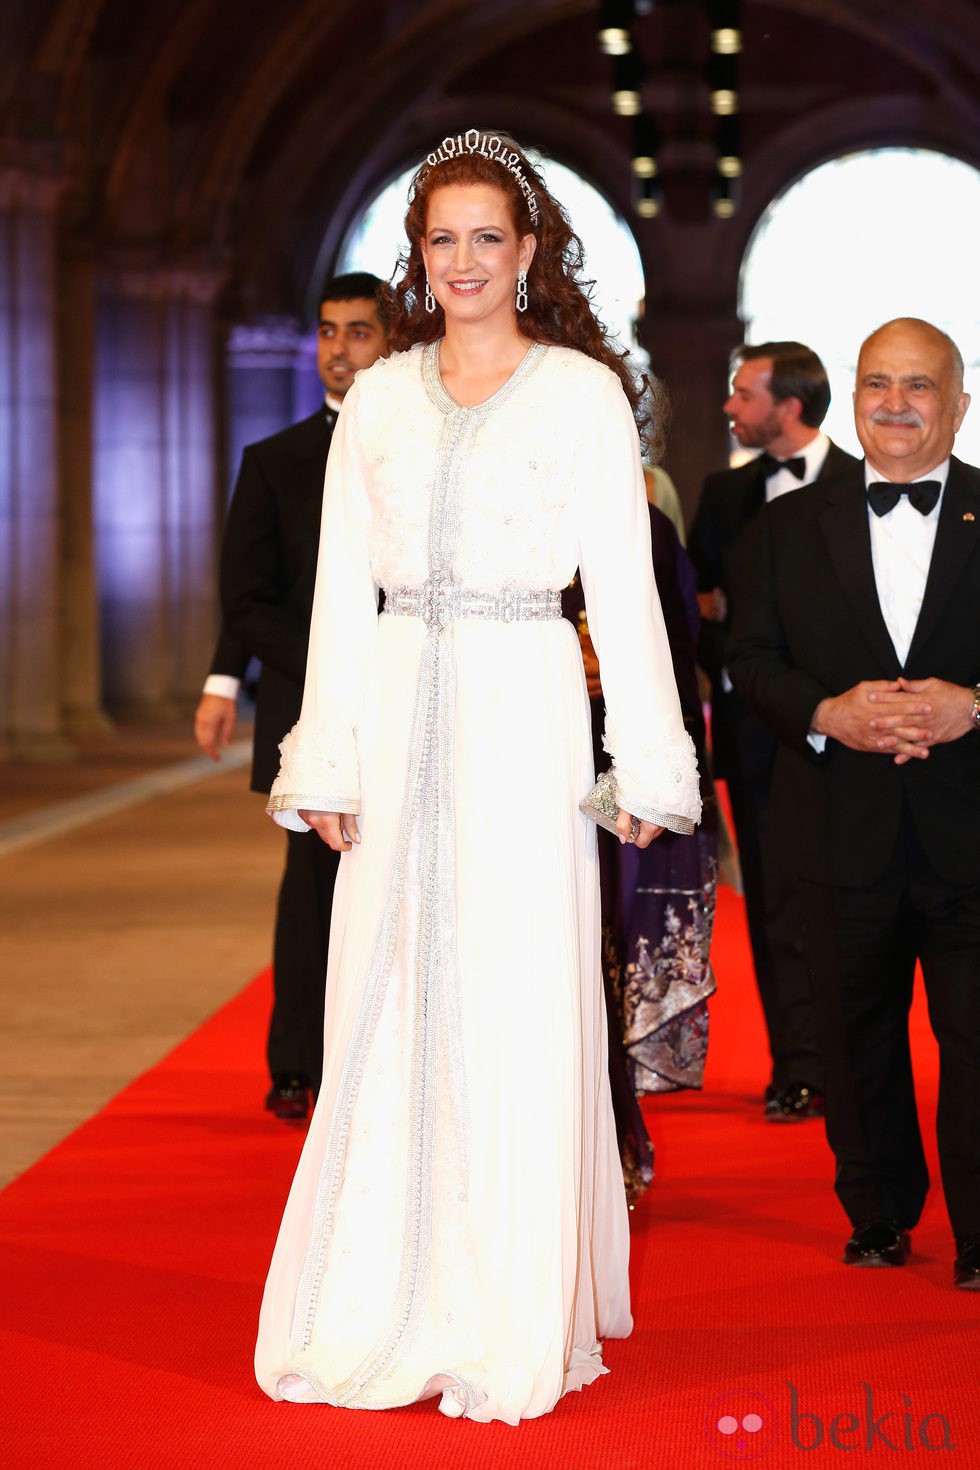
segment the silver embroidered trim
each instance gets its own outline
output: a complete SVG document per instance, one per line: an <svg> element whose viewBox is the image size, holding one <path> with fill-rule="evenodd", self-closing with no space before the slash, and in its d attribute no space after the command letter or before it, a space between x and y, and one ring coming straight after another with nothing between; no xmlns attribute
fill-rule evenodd
<svg viewBox="0 0 980 1470"><path fill-rule="evenodd" d="M608 769L599 775L593 788L579 804L580 811L615 835L617 821L621 808L621 798L615 769ZM695 822L688 817L675 814L631 800L629 806L622 805L629 814L680 834L689 835L695 830Z"/></svg>
<svg viewBox="0 0 980 1470"><path fill-rule="evenodd" d="M399 586L385 591L384 615L421 617L428 628L441 629L462 618L471 618L503 622L554 620L562 616L560 591L548 589L523 590L504 588L496 592L467 589L450 577L436 579L430 578L420 587Z"/></svg>
<svg viewBox="0 0 980 1470"><path fill-rule="evenodd" d="M693 820L685 816L663 811L657 808L645 806L634 802L632 814L644 820L666 829L685 835L691 835L695 830L696 825Z"/></svg>
<svg viewBox="0 0 980 1470"><path fill-rule="evenodd" d="M290 1350L300 1355L311 1341L349 1139L352 1115L387 991L395 952L410 842L417 823L420 898L409 1113L410 1158L408 1162L402 1259L388 1334L331 1394L310 1370L299 1371L332 1405L364 1403L364 1389L393 1367L411 1345L420 1323L432 1254L432 1185L439 1081L435 1061L442 1047L448 1064L448 1093L464 1182L467 1174L468 1109L463 1053L455 927L454 758L455 651L452 625L430 620L419 669L409 753L406 793L395 845L389 893L345 1059L316 1192L310 1240L297 1289ZM429 584L453 583L452 566L458 531L461 476L475 436L492 413L532 372L547 352L544 344L533 344L512 377L484 404L469 410L454 403L441 384L438 341L422 349L422 377L428 395L445 417L437 458L429 531Z"/></svg>
<svg viewBox="0 0 980 1470"><path fill-rule="evenodd" d="M433 1375L435 1377L446 1377L450 1378L455 1389L462 1393L464 1401L463 1414L459 1417L468 1417L474 1408L478 1407L486 1400L487 1396L485 1392L477 1387L473 1382L452 1371L448 1371L444 1373Z"/></svg>
<svg viewBox="0 0 980 1470"><path fill-rule="evenodd" d="M435 653L428 641L420 663L415 715L410 739L406 798L394 852L388 902L384 910L368 976L347 1049L316 1193L310 1239L298 1285L291 1335L291 1352L301 1354L310 1344L338 1195L340 1190L352 1115L367 1057L383 1007L397 940L397 923L404 887L408 847L420 795L419 789L428 721L428 706L420 697L430 675L428 667ZM327 1401L338 1405L342 1399L326 1394Z"/></svg>
<svg viewBox="0 0 980 1470"><path fill-rule="evenodd" d="M284 1374L280 1375L276 1382L276 1395L281 1402L286 1398L283 1388L289 1378L299 1378L308 1383L323 1402L337 1406L335 1401L319 1376L311 1369L303 1367L294 1367ZM487 1394L471 1381L454 1372L436 1373L430 1376L450 1378L453 1386L463 1394L465 1403L464 1411L461 1417L465 1417L487 1400ZM389 1400L379 1400L372 1403L372 1408L383 1409L404 1406L404 1399L398 1398Z"/></svg>
<svg viewBox="0 0 980 1470"><path fill-rule="evenodd" d="M298 812L302 810L349 814L360 814L361 804L359 798L325 796L322 792L315 795L291 794L269 797L265 811L270 814L282 810L294 810Z"/></svg>
<svg viewBox="0 0 980 1470"><path fill-rule="evenodd" d="M454 736L453 712L455 679L454 642L436 626L428 627L416 699L416 725L421 712L424 734L418 784L418 871L420 891L409 1112L409 1149L402 1255L389 1332L336 1390L339 1404L354 1404L368 1387L408 1352L420 1322L431 1261L434 1157L438 1080L435 1064L439 1040L455 1018L444 1015L441 1002L450 991L458 997L455 943L454 834L439 803L447 781L451 798ZM438 451L429 535L430 580L446 576L455 542L461 469L482 418L455 413L446 419ZM465 1076L454 1078L453 1096L461 1118L454 1132L465 1141L467 1136ZM403 816L401 835L407 848L413 824ZM449 864L440 863L441 848L448 849ZM462 1059L462 1042L449 1053ZM448 867L449 890L441 882ZM453 534L447 547L447 527ZM460 1161L466 1173L465 1152Z"/></svg>
<svg viewBox="0 0 980 1470"><path fill-rule="evenodd" d="M644 820L666 829L685 835L690 835L695 831L696 823L688 817L663 811L657 808L644 806L638 803L632 803L635 809L632 814Z"/></svg>
<svg viewBox="0 0 980 1470"><path fill-rule="evenodd" d="M439 365L441 339L425 345L422 351L422 380L429 399L438 410L446 415L457 414L486 416L514 392L538 366L548 350L548 344L539 342L532 343L524 357L512 375L491 398L473 408L466 408L458 404L450 395L442 382Z"/></svg>

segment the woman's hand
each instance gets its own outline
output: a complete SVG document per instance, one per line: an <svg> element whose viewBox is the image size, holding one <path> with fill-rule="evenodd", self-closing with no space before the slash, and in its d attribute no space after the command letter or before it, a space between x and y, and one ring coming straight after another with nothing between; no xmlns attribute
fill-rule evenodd
<svg viewBox="0 0 980 1470"><path fill-rule="evenodd" d="M360 844L361 840L356 816L350 814L305 810L301 810L297 813L318 835L329 847L338 852L346 852L351 850L353 844Z"/></svg>
<svg viewBox="0 0 980 1470"><path fill-rule="evenodd" d="M628 812L621 809L615 826L621 843L630 843L638 848L646 848L663 832L664 828L633 816Z"/></svg>

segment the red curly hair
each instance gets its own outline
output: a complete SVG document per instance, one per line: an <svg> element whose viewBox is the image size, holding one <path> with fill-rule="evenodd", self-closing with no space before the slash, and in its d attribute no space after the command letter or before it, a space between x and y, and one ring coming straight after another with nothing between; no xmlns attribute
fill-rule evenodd
<svg viewBox="0 0 980 1470"><path fill-rule="evenodd" d="M426 274L419 244L425 234L428 199L436 189L452 185L486 184L499 189L507 198L519 238L532 233L538 242L527 276L527 306L520 316L520 332L529 339L574 348L609 367L620 379L648 448L656 448L667 402L658 381L637 380L627 364L627 354L614 349L604 325L596 318L590 301L592 282L583 280L584 250L564 210L548 190L543 179L514 140L500 130L486 130L501 140L505 150L519 154L519 166L537 201L537 222L532 221L528 201L516 176L503 164L478 152L461 152L432 166L426 159L417 172L410 187L405 229L410 247L399 263L404 274L394 288L394 305L389 340L394 351L441 338L445 330L444 311L437 303L435 312L427 313L424 308Z"/></svg>

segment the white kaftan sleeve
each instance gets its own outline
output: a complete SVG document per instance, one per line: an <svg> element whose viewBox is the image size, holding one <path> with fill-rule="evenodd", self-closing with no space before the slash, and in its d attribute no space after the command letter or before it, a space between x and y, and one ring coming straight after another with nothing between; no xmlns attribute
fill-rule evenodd
<svg viewBox="0 0 980 1470"><path fill-rule="evenodd" d="M360 811L360 789L356 735L364 693L366 672L371 663L378 624L378 589L372 574L369 549L370 509L366 464L358 429L358 385L355 381L346 398L333 435L326 466L319 547L308 656L300 719L281 743L281 766L271 791L267 810L279 824L298 831L310 830L298 813L301 809L353 813Z"/></svg>
<svg viewBox="0 0 980 1470"><path fill-rule="evenodd" d="M604 746L612 757L621 806L635 816L678 832L690 833L700 819L701 805L695 747L684 725L673 673L664 620L654 579L648 510L638 437L630 405L612 372L599 379L578 479L579 523L579 563L590 633L597 652L606 711Z"/></svg>

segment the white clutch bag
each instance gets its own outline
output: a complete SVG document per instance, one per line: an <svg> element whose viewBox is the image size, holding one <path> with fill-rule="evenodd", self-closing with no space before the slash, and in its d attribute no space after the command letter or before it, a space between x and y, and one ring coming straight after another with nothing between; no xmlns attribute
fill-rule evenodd
<svg viewBox="0 0 980 1470"><path fill-rule="evenodd" d="M617 785L614 772L610 769L600 775L594 787L580 803L579 808L583 814L614 835L618 835L616 825L620 810Z"/></svg>

